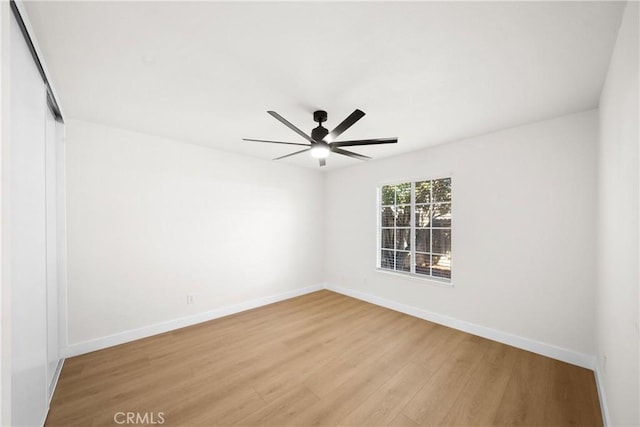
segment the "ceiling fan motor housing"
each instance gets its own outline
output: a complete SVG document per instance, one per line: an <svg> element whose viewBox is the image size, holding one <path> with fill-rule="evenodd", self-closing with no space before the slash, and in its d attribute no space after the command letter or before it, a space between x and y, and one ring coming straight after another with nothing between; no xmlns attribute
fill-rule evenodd
<svg viewBox="0 0 640 427"><path fill-rule="evenodd" d="M325 128L320 124L319 126L311 130L311 137L316 143L323 142L324 137L328 134L328 130Z"/></svg>

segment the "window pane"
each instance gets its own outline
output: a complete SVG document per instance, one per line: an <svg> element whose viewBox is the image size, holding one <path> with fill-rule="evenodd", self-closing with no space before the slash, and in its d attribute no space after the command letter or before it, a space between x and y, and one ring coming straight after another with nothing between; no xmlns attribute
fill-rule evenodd
<svg viewBox="0 0 640 427"><path fill-rule="evenodd" d="M390 269L394 269L394 252L389 250L382 250L381 253L381 268Z"/></svg>
<svg viewBox="0 0 640 427"><path fill-rule="evenodd" d="M394 229L382 229L381 232L381 248L390 249L394 249Z"/></svg>
<svg viewBox="0 0 640 427"><path fill-rule="evenodd" d="M424 254L416 253L416 266L415 270L417 274L430 275L431 271L430 266L431 262L430 258L430 254Z"/></svg>
<svg viewBox="0 0 640 427"><path fill-rule="evenodd" d="M432 229L432 252L440 254L449 254L451 250L451 229Z"/></svg>
<svg viewBox="0 0 640 427"><path fill-rule="evenodd" d="M384 227L394 227L395 219L395 211L394 213L395 208L391 207L383 207L381 210L381 226Z"/></svg>
<svg viewBox="0 0 640 427"><path fill-rule="evenodd" d="M421 182L416 182L415 186L416 196L416 203L431 203L431 181L423 181Z"/></svg>
<svg viewBox="0 0 640 427"><path fill-rule="evenodd" d="M433 204L433 218L432 227L451 227L451 203L444 203L440 204Z"/></svg>
<svg viewBox="0 0 640 427"><path fill-rule="evenodd" d="M451 278L451 259L447 256L432 255L432 276L437 277Z"/></svg>
<svg viewBox="0 0 640 427"><path fill-rule="evenodd" d="M434 277L451 278L451 273L450 269L441 269L437 266L432 267L432 276Z"/></svg>
<svg viewBox="0 0 640 427"><path fill-rule="evenodd" d="M395 186L388 185L382 187L382 205L394 205L395 203Z"/></svg>
<svg viewBox="0 0 640 427"><path fill-rule="evenodd" d="M403 250L410 250L410 229L396 229L396 249Z"/></svg>
<svg viewBox="0 0 640 427"><path fill-rule="evenodd" d="M416 229L416 250L422 252L431 252L430 241L430 229Z"/></svg>
<svg viewBox="0 0 640 427"><path fill-rule="evenodd" d="M431 208L430 205L420 205L416 207L416 212L415 217L416 223L416 227L429 227L430 225Z"/></svg>
<svg viewBox="0 0 640 427"><path fill-rule="evenodd" d="M451 177L413 182L407 182L380 187L380 227L379 231L380 247L380 268L409 273L413 271L416 275L444 278L451 278L452 213L451 194Z"/></svg>
<svg viewBox="0 0 640 427"><path fill-rule="evenodd" d="M411 257L409 252L401 251L396 251L396 268L394 268L398 271L401 271L410 272L410 267Z"/></svg>
<svg viewBox="0 0 640 427"><path fill-rule="evenodd" d="M410 227L411 206L396 206L396 227Z"/></svg>
<svg viewBox="0 0 640 427"><path fill-rule="evenodd" d="M432 180L433 192L433 202L451 202L451 178Z"/></svg>
<svg viewBox="0 0 640 427"><path fill-rule="evenodd" d="M411 183L403 183L396 186L396 204L411 204Z"/></svg>

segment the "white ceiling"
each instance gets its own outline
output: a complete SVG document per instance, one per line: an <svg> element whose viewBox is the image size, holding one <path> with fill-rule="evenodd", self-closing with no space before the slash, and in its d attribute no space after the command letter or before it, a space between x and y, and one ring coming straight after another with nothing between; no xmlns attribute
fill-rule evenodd
<svg viewBox="0 0 640 427"><path fill-rule="evenodd" d="M339 139L399 136L399 144L353 149L379 159L428 146L596 107L625 3L614 2L240 2L27 2L26 8L67 117L87 120L270 159L294 151L298 147L242 142L242 137L305 142L265 112L273 109L308 133L315 126L311 113L316 109L328 110L330 130L357 107L368 114ZM306 154L281 161L317 169L317 161ZM328 169L360 162L334 154L328 160Z"/></svg>

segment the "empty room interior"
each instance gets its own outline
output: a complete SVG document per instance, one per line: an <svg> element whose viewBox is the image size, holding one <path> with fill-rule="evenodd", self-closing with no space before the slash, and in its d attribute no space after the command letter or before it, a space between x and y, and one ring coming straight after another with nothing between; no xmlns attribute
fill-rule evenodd
<svg viewBox="0 0 640 427"><path fill-rule="evenodd" d="M639 1L458 2L262 1L6 1L0 1L0 425L5 426L105 426L138 425L199 426L640 426Z"/></svg>

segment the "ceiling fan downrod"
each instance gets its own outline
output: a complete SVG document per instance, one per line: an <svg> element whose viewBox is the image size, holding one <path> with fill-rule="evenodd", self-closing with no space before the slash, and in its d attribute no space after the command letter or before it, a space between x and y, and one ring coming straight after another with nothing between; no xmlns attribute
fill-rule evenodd
<svg viewBox="0 0 640 427"><path fill-rule="evenodd" d="M319 144L321 143L326 144L324 140L328 133L329 133L328 129L324 128L321 124L327 120L327 112L322 110L316 110L313 114L314 121L318 122L320 124L316 128L312 129L311 138Z"/></svg>

